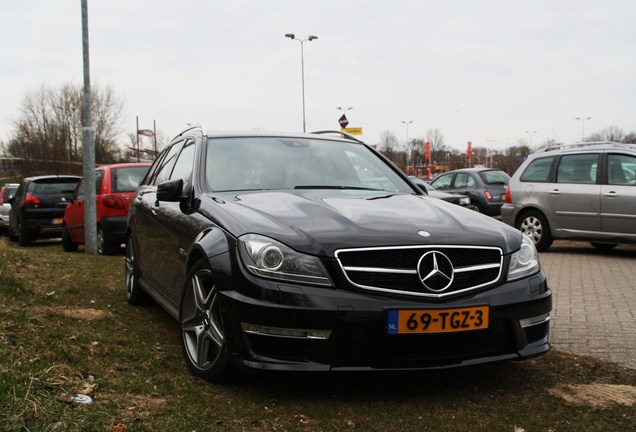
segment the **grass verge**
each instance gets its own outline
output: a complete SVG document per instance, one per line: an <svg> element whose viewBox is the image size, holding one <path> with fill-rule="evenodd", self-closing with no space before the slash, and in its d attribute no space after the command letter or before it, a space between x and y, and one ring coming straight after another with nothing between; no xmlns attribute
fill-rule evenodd
<svg viewBox="0 0 636 432"><path fill-rule="evenodd" d="M126 304L123 288L123 256L90 256L83 253L64 253L59 242L38 242L26 249L18 246L0 238L0 431L455 431L601 431L636 430L635 370L596 360L554 351L536 359L428 373L243 376L231 384L209 384L190 375L181 356L177 323L155 305L136 309ZM75 405L71 397L83 393L94 399L91 405Z"/></svg>

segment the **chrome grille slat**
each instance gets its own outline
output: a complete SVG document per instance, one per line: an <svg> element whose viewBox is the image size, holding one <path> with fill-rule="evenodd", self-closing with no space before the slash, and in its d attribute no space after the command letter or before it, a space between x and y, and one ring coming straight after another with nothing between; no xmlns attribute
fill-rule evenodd
<svg viewBox="0 0 636 432"><path fill-rule="evenodd" d="M494 285L500 280L503 266L503 253L500 248L453 245L427 245L425 246L405 246L344 249L336 251L335 256L348 281L354 286L365 290L434 298L439 298L464 293ZM419 258L431 251L442 253L448 257L454 268L454 278L452 284L442 292L434 291L425 287L418 274Z"/></svg>

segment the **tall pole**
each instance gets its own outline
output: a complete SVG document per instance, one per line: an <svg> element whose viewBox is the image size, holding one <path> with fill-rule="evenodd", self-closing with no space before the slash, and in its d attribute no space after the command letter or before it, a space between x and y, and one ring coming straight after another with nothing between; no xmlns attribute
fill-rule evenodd
<svg viewBox="0 0 636 432"><path fill-rule="evenodd" d="M413 123L413 120L408 120L410 121L402 121L402 123L404 123L406 127L406 149L408 152L409 146L409 139L408 126ZM415 167L415 161L413 157L412 162L413 167Z"/></svg>
<svg viewBox="0 0 636 432"><path fill-rule="evenodd" d="M302 94L302 104L303 126L303 133L307 132L306 131L306 124L305 101L304 63L304 42L308 41L317 40L319 37L311 35L304 39L300 39L296 38L294 34L289 33L284 35L292 40L296 40L300 42L301 50L301 72Z"/></svg>
<svg viewBox="0 0 636 432"><path fill-rule="evenodd" d="M88 23L87 0L81 0L82 26L83 62L83 75L84 81L83 104L83 114L84 120L82 129L83 137L82 141L83 161L84 209L85 249L85 253L96 255L97 251L96 204L95 157L95 132L92 125L91 104L91 94L90 77Z"/></svg>
<svg viewBox="0 0 636 432"><path fill-rule="evenodd" d="M524 132L530 135L530 147L532 147L533 143L533 136L536 132L537 134L537 130L533 130L535 131L526 131Z"/></svg>
<svg viewBox="0 0 636 432"><path fill-rule="evenodd" d="M591 117L584 117L586 118L580 117L578 117L575 119L581 121L582 125L582 131L581 142L584 142L585 140L585 134L584 130L585 121L591 119Z"/></svg>

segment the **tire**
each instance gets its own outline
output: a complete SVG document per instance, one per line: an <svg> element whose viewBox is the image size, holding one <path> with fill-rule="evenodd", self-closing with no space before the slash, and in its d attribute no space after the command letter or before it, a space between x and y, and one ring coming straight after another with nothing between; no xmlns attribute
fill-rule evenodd
<svg viewBox="0 0 636 432"><path fill-rule="evenodd" d="M226 342L219 301L219 295L209 265L205 259L198 260L188 273L181 301L179 319L181 327L181 344L184 357L189 368L194 375L209 381L217 382L227 380L231 372L231 367L226 347Z"/></svg>
<svg viewBox="0 0 636 432"><path fill-rule="evenodd" d="M149 304L150 298L146 292L141 287L139 283L139 272L138 268L136 250L134 239L131 235L126 243L125 264L125 290L128 304L139 306Z"/></svg>
<svg viewBox="0 0 636 432"><path fill-rule="evenodd" d="M525 213L518 219L517 227L521 232L529 236L533 241L538 252L542 252L548 250L553 243L553 239L550 230L549 224L543 214L538 211L533 210Z"/></svg>
<svg viewBox="0 0 636 432"><path fill-rule="evenodd" d="M97 228L97 250L98 254L103 255L111 255L116 254L119 250L119 245L114 244L105 239L104 232L99 225Z"/></svg>
<svg viewBox="0 0 636 432"><path fill-rule="evenodd" d="M605 243L591 242L591 245L595 247L596 249L604 251L613 249L614 248L618 246L618 244L616 243Z"/></svg>
<svg viewBox="0 0 636 432"><path fill-rule="evenodd" d="M19 238L18 239L19 245L25 247L30 246L30 245L32 241L32 237L31 236L23 225L18 221Z"/></svg>
<svg viewBox="0 0 636 432"><path fill-rule="evenodd" d="M78 245L74 243L71 239L67 229L66 225L63 225L62 232L62 242L63 250L66 252L76 252L78 249Z"/></svg>

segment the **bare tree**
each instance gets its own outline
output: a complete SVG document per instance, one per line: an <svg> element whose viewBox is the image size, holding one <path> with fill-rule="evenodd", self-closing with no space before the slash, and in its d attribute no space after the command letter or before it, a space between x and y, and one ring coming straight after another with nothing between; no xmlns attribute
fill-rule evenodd
<svg viewBox="0 0 636 432"><path fill-rule="evenodd" d="M21 158L23 162L23 172L27 175L42 173L57 173L62 172L80 174L82 169L81 165L82 109L82 85L65 84L58 88L43 85L38 89L27 93L22 100L19 117L13 122L15 129L9 139L7 151L11 156ZM92 114L95 130L95 157L97 163L110 163L122 160L121 149L116 143L116 139L123 103L116 97L112 88L108 86L102 88L93 85L92 94Z"/></svg>
<svg viewBox="0 0 636 432"><path fill-rule="evenodd" d="M585 141L603 141L624 142L626 137L624 132L616 126L610 126L590 135Z"/></svg>

